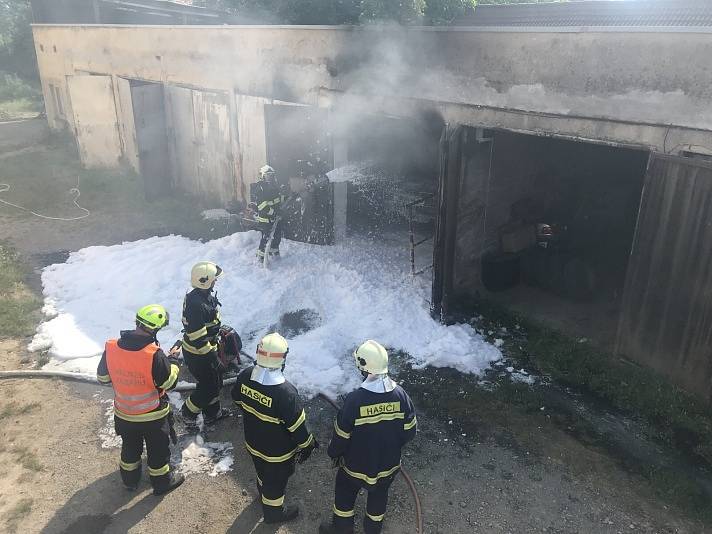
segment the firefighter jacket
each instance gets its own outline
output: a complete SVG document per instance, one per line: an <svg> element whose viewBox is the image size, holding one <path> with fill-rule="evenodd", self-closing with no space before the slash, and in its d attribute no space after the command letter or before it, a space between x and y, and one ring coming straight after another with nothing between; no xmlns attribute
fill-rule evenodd
<svg viewBox="0 0 712 534"><path fill-rule="evenodd" d="M411 400L405 391L393 382L394 388L389 391L376 392L365 389L366 382L362 387L348 395L335 420L333 436L327 452L331 458L340 459L340 466L348 475L368 485L374 485L380 480L388 477L399 471L402 447L416 435L417 423L415 410Z"/></svg>
<svg viewBox="0 0 712 534"><path fill-rule="evenodd" d="M116 417L131 422L141 422L158 420L168 415L170 408L165 392L175 387L180 369L168 359L153 338L130 331L122 331L118 340L113 339L106 342L105 350L97 368L97 380L105 384L111 383L114 390L114 412Z"/></svg>
<svg viewBox="0 0 712 534"><path fill-rule="evenodd" d="M182 321L184 328L182 347L185 352L194 355L203 355L211 353L217 350L217 339L221 325L219 308L220 303L211 290L195 288L186 295L183 304Z"/></svg>
<svg viewBox="0 0 712 534"><path fill-rule="evenodd" d="M257 206L257 212L256 221L264 223L272 223L279 213L285 199L280 186L273 182L264 180L255 183L251 191L252 200Z"/></svg>
<svg viewBox="0 0 712 534"><path fill-rule="evenodd" d="M292 384L285 380L272 385L265 385L253 379L259 379L260 372L263 368L255 366L248 368L241 372L232 390L232 398L242 410L244 415L243 419L246 448L250 454L265 461L273 463L288 461L299 451L313 445L314 438L307 428L305 412L297 390Z"/></svg>

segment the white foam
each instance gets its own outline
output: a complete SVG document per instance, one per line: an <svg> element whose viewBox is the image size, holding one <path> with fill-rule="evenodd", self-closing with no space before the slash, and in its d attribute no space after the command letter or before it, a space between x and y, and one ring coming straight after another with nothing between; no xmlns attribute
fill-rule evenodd
<svg viewBox="0 0 712 534"><path fill-rule="evenodd" d="M169 346L180 336L180 312L192 264L207 259L217 262L225 271L217 287L224 322L236 328L244 338L246 350L253 354L258 340L284 313L304 309L315 310L321 320L317 327L291 339L286 375L304 394L313 395L321 391L331 395L345 392L357 385L359 377L350 355L357 345L367 339L375 339L389 347L407 352L415 366L451 366L463 372L479 373L502 356L499 349L486 342L471 326L464 324L445 326L430 318L428 302L431 282L423 277L411 278L406 240L391 243L355 238L336 246L320 246L286 241L282 247L283 258L264 269L253 259L260 234L247 231L204 243L177 236L159 237L112 246L91 247L72 253L66 263L48 266L41 275L49 315L40 326L31 346L48 348L51 359L49 368L94 373L105 340L132 326L136 309L148 303L161 303L169 309L172 323L158 334L163 346Z"/></svg>

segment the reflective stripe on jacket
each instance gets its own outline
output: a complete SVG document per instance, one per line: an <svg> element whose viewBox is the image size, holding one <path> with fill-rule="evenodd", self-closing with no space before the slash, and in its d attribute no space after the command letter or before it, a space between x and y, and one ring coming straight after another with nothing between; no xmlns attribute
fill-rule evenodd
<svg viewBox="0 0 712 534"><path fill-rule="evenodd" d="M143 349L135 351L126 350L119 347L116 339L107 341L106 346L106 363L115 394L114 403L115 413L118 417L130 420L150 420L157 419L165 415L162 410L154 412L156 416L149 419L140 416L156 410L160 405L161 392L154 383L152 369L154 355L159 347L153 343L146 345Z"/></svg>
<svg viewBox="0 0 712 534"><path fill-rule="evenodd" d="M194 355L204 355L212 353L217 350L216 340L221 326L221 320L218 308L221 305L211 290L194 289L186 295L183 305L182 321L184 328L182 347L184 351Z"/></svg>

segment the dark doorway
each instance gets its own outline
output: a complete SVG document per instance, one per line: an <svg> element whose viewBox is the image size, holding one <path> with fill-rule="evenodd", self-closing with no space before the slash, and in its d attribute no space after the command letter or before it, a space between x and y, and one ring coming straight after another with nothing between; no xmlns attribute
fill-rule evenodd
<svg viewBox="0 0 712 534"><path fill-rule="evenodd" d="M332 169L333 161L327 110L305 106L277 105L265 105L265 113L267 158L269 163L276 171L277 179L284 188L288 187L294 196L284 209L285 224L284 229L284 236L289 239L318 244L333 244L333 189L326 177L326 172Z"/></svg>
<svg viewBox="0 0 712 534"><path fill-rule="evenodd" d="M626 274L649 152L645 151L508 132L463 128L457 139L458 150L449 152L456 160L448 163L450 191L455 197L454 243L450 247L452 262L450 284L442 293L462 302L473 297L493 301L578 338L587 338L612 351L615 340ZM452 221L452 208L446 216Z"/></svg>
<svg viewBox="0 0 712 534"><path fill-rule="evenodd" d="M140 168L140 172L143 178L145 196L147 200L154 200L169 193L172 187L169 154L168 149L163 86L160 84L131 80L130 84Z"/></svg>

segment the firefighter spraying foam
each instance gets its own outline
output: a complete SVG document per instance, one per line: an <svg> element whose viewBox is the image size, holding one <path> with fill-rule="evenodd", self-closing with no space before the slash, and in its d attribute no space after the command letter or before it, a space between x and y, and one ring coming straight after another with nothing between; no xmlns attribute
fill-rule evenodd
<svg viewBox="0 0 712 534"><path fill-rule="evenodd" d="M137 312L135 329L120 332L120 338L107 341L97 371L97 379L102 383L111 383L114 390L114 420L116 433L123 439L119 467L121 479L128 490L137 490L141 476L141 458L145 441L147 453L148 471L155 495L162 495L179 486L184 480L183 475L175 473L169 463L171 423L170 416L170 406L165 392L175 387L179 371L176 359L165 356L155 337L159 330L169 325L169 314L162 305L152 304L142 308Z"/></svg>
<svg viewBox="0 0 712 534"><path fill-rule="evenodd" d="M259 171L259 180L253 187L251 194L252 202L250 206L256 213L254 218L262 235L256 255L259 260L264 261L265 256L274 257L279 257L280 253L279 248L282 236L282 210L286 197L285 191L277 183L275 170L270 165L264 165Z"/></svg>

